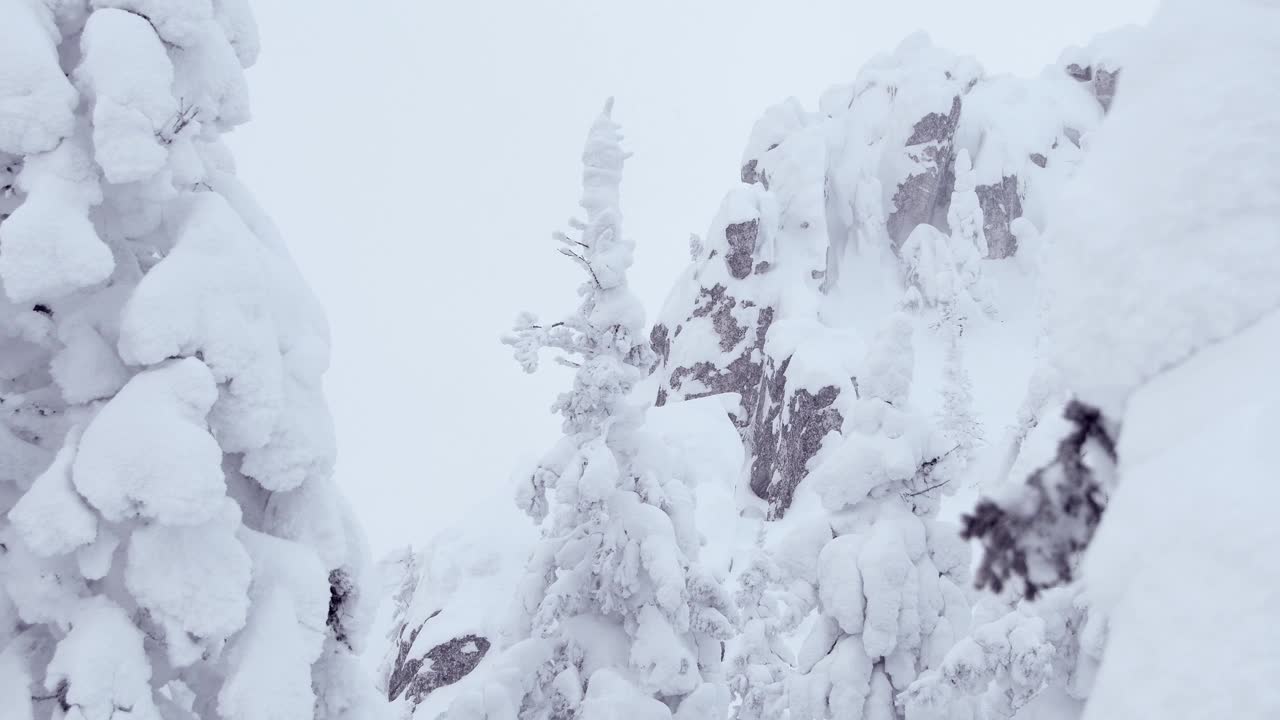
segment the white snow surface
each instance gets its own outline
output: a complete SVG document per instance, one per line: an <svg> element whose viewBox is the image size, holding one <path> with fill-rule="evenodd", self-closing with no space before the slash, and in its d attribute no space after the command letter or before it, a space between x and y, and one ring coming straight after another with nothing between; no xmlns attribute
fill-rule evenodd
<svg viewBox="0 0 1280 720"><path fill-rule="evenodd" d="M112 8L122 10L148 19L161 40L179 47L187 47L200 41L200 36L208 21L213 18L213 7L210 0L90 0L94 9Z"/></svg>
<svg viewBox="0 0 1280 720"><path fill-rule="evenodd" d="M71 620L71 629L59 643L47 670L45 684L46 690L53 690L63 681L68 682L67 703L77 708L75 714L84 719L113 717L119 708L131 708L130 715L138 720L162 720L155 706L149 681L152 671L143 648L143 634L133 623L123 609L101 597L85 599Z"/></svg>
<svg viewBox="0 0 1280 720"><path fill-rule="evenodd" d="M1069 386L1086 400L1119 418L1130 394L1146 380L1180 362L1202 346L1235 334L1280 304L1280 147L1274 142L1280 131L1280 7L1270 2L1235 0L1211 6L1189 0L1169 0L1139 41L1108 120L1096 134L1074 180L1059 197L1047 229L1049 248L1045 269L1052 298L1049 311L1051 354Z"/></svg>
<svg viewBox="0 0 1280 720"><path fill-rule="evenodd" d="M177 111L177 102L172 94L173 68L162 43L145 17L122 10L106 9L90 15L81 39L82 60L75 75L93 106L92 115L95 157L108 183L122 183L145 180L160 170L168 158L159 131L172 122Z"/></svg>
<svg viewBox="0 0 1280 720"><path fill-rule="evenodd" d="M1280 581L1275 576L1273 551L1280 539L1271 511L1280 498L1272 473L1273 437L1280 429L1280 395L1269 360L1280 345L1280 313L1273 312L1234 338L1202 350L1176 369L1160 375L1135 392L1129 402L1119 448L1121 481L1086 558L1084 574L1090 600L1109 618L1110 630L1104 658L1085 717L1099 720L1117 717L1270 718L1280 715L1280 689L1272 680L1280 671L1280 657L1274 651L1280 641Z"/></svg>
<svg viewBox="0 0 1280 720"><path fill-rule="evenodd" d="M52 14L44 4L22 0L0 0L0 152L22 155L52 150L61 139L71 134L78 97L59 65L57 46L59 38Z"/></svg>
<svg viewBox="0 0 1280 720"><path fill-rule="evenodd" d="M84 432L72 469L75 487L107 520L118 522L138 516L173 525L195 525L208 521L219 509L225 492L221 449L205 428L204 419L217 393L207 366L193 358L184 358L135 375L115 397L105 405Z"/></svg>
<svg viewBox="0 0 1280 720"><path fill-rule="evenodd" d="M98 518L73 488L71 476L71 465L78 449L79 431L73 431L46 470L37 477L28 491L9 512L9 518L27 546L34 552L43 556L60 555L76 549L91 542L98 536Z"/></svg>
<svg viewBox="0 0 1280 720"><path fill-rule="evenodd" d="M89 217L90 207L101 202L102 195L98 182L98 172L91 155L86 130L82 129L50 151L28 157L18 177L18 185L28 197L0 227L0 275L7 297L14 302L50 300L106 280L115 265L110 251L100 239Z"/></svg>
<svg viewBox="0 0 1280 720"><path fill-rule="evenodd" d="M127 363L149 365L175 355L200 353L218 383L236 380L222 392L210 427L230 450L243 451L264 445L281 402L282 374L280 355L268 305L268 278L260 244L225 200L213 193L199 193L173 205L166 223L177 243L164 259L140 281L123 311L120 330L120 355Z"/></svg>
<svg viewBox="0 0 1280 720"><path fill-rule="evenodd" d="M130 537L124 576L125 582L134 598L168 629L199 638L218 638L230 636L243 627L249 606L248 593L252 568L250 557L235 534L241 519L239 507L229 500L224 500L217 515L201 525L176 527L155 524L137 529Z"/></svg>

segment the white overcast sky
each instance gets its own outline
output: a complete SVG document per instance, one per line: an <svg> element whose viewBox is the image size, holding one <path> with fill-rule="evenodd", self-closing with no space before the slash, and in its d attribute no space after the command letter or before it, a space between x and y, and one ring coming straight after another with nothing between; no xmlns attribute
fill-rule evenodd
<svg viewBox="0 0 1280 720"><path fill-rule="evenodd" d="M566 376L554 371L533 378L522 374L497 339L522 308L551 316L572 306L577 277L548 236L576 211L583 134L605 97L614 94L632 157L623 182L624 227L638 245L633 282L654 313L687 256L688 235L704 232L723 192L737 179L740 153L752 124L763 108L792 94L812 109L823 88L853 79L864 60L922 29L940 45L977 57L990 72L1037 73L1065 48L1117 25L1146 21L1157 0L806 0L765 2L750 0L369 0L365 2L256 0L264 52L249 76L255 119L232 136L242 176L283 231L299 264L329 311L335 352L326 384L338 431L340 482L363 520L376 555L408 541L419 545L497 496L505 503L511 470L553 440L559 427L547 408Z"/></svg>

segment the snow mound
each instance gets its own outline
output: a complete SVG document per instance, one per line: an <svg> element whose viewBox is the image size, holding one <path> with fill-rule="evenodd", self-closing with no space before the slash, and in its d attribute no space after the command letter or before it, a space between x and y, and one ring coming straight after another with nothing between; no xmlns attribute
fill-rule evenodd
<svg viewBox="0 0 1280 720"><path fill-rule="evenodd" d="M150 681L151 669L143 645L143 633L135 626L125 611L101 596L85 601L72 619L70 632L58 643L53 659L49 663L45 680L46 690L55 691L65 682L65 703L77 709L75 713L84 718L109 718L116 714L119 708L130 708L129 716L138 720L162 720L153 699Z"/></svg>
<svg viewBox="0 0 1280 720"><path fill-rule="evenodd" d="M85 26L81 40L82 60L75 77L93 106L93 132L95 157L109 183L123 183L144 180L162 169L167 158L160 131L172 122L178 105L171 93L173 69L164 47L146 18L131 12L109 9L93 13Z"/></svg>
<svg viewBox="0 0 1280 720"><path fill-rule="evenodd" d="M109 521L118 522L138 516L171 525L197 525L210 520L219 509L225 492L221 449L205 428L204 419L217 394L208 367L194 358L184 358L135 375L97 415L85 430L72 469L75 489Z"/></svg>
<svg viewBox="0 0 1280 720"><path fill-rule="evenodd" d="M1280 716L1280 689L1268 679L1280 674L1280 661L1273 649L1280 640L1280 627L1273 621L1280 611L1280 585L1272 569L1280 531L1271 514L1280 497L1272 472L1273 436L1280 428L1280 398L1268 359L1280 345L1280 313L1273 313L1230 340L1203 350L1178 368L1160 375L1131 395L1119 448L1122 482L1112 498L1085 559L1084 575L1090 600L1109 618L1110 634L1086 718L1153 717L1262 719Z"/></svg>
<svg viewBox="0 0 1280 720"><path fill-rule="evenodd" d="M102 201L96 169L88 149L86 132L81 131L49 152L28 157L19 175L17 184L28 196L0 228L0 274L7 297L15 303L53 299L104 281L115 267L111 252L100 239L89 217L90 207Z"/></svg>
<svg viewBox="0 0 1280 720"><path fill-rule="evenodd" d="M0 0L0 152L22 155L52 150L61 139L71 134L78 96L60 68L57 46L60 39L51 14L43 4L19 0Z"/></svg>
<svg viewBox="0 0 1280 720"><path fill-rule="evenodd" d="M35 481L9 513L9 518L27 546L41 556L65 554L91 542L96 538L98 530L97 517L73 488L71 477L71 467L78 448L79 432L72 432L56 455L53 462Z"/></svg>

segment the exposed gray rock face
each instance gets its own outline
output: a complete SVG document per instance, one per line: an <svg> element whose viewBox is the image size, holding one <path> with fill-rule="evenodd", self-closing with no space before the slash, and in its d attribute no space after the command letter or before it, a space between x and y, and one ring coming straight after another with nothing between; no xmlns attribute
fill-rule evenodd
<svg viewBox="0 0 1280 720"><path fill-rule="evenodd" d="M824 387L815 394L806 389L788 387L787 371L792 358L774 359L767 354L765 345L775 312L773 307L758 308L751 300L740 300L729 295L724 285L718 284L710 288L698 288L698 301L689 314L689 320L710 319L718 342L717 351L707 354L705 360L670 367L672 341L678 346L680 337L670 338L665 324L655 325L651 340L669 380L658 391L657 404L721 393L737 393L742 399L737 412L731 414L752 454L749 486L757 496L768 502L770 518L781 517L791 505L795 489L806 474L807 465L829 432L840 429L844 417L834 406L840 391L834 386ZM733 311L741 305L754 312L755 323L750 328L740 325Z"/></svg>
<svg viewBox="0 0 1280 720"><path fill-rule="evenodd" d="M402 551L382 561L380 572L384 589L390 593L394 611L379 672L380 686L390 702L396 702L408 714L425 704L437 708L453 700L437 697L441 688L466 692L467 688L449 687L461 683L477 688L488 681L480 675L501 664L494 662L496 639L507 625L512 596L524 572L537 529L513 503L507 507L487 507L485 513L468 516L467 521L431 539L422 551Z"/></svg>
<svg viewBox="0 0 1280 720"><path fill-rule="evenodd" d="M775 357L767 342L778 318L778 306L786 290L816 298L822 277L823 254L807 254L802 251L815 237L826 238L816 214L824 213L821 165L814 177L805 177L812 167L796 168L794 155L814 147L785 147L767 158L777 183L771 192L762 183L730 191L708 236L704 254L680 282L651 333L660 381L656 402L662 404L722 393L735 393L741 401L730 414L752 456L750 487L768 503L768 515L778 517L785 513L810 460L829 431L838 430L843 418L832 406L840 392L835 386L815 390L795 388L787 381L792 356Z"/></svg>
<svg viewBox="0 0 1280 720"><path fill-rule="evenodd" d="M679 394L680 399L688 399L726 392L741 393L743 400L743 411L736 418L740 427L750 425L763 371L763 362L755 358L761 355L768 329L772 322L773 308L762 308L757 316L752 342L734 355L732 360L721 367L710 361L700 361L689 365L672 368L668 385L672 392ZM731 311L740 304L737 299L726 295L724 286L718 284L709 290L702 289L704 303L694 309L691 317L711 317L723 353L731 353L746 337L748 328L737 323ZM654 327L654 333L665 332L665 326ZM745 300L740 303L750 309L751 301ZM677 336L683 327L677 325Z"/></svg>
<svg viewBox="0 0 1280 720"><path fill-rule="evenodd" d="M1099 68L1096 72L1094 82L1094 88L1095 94L1099 101L1105 111L1109 111L1115 93L1120 70L1111 71L1104 68Z"/></svg>
<svg viewBox="0 0 1280 720"><path fill-rule="evenodd" d="M995 259L1004 258L1014 255L1017 249L1017 241L1011 229L1012 222L1022 216L1022 205L1017 176L1006 175L1000 184L977 185L975 189L983 212L983 225L988 244L988 257Z"/></svg>
<svg viewBox="0 0 1280 720"><path fill-rule="evenodd" d="M753 268L756 264L753 259L759 236L759 219L754 219L728 225L725 230L725 235L728 247L728 251L725 258L731 276L736 279L744 279L752 273Z"/></svg>
<svg viewBox="0 0 1280 720"><path fill-rule="evenodd" d="M766 276L770 268L761 251L761 217L757 216L719 223L708 240L706 250L692 276L679 286L665 313L653 327L649 338L657 359L655 370L662 379L656 404L722 393L738 393L742 400L737 411L731 414L736 425L747 434L758 408L765 363L765 339L775 316ZM754 194L744 189L737 199L745 201Z"/></svg>
<svg viewBox="0 0 1280 720"><path fill-rule="evenodd" d="M753 447L754 452L750 472L750 486L756 496L769 501L769 519L780 518L791 505L796 488L807 473L807 464L820 448L823 438L830 432L840 430L844 417L834 405L841 391L834 386L826 386L814 394L804 388L788 390L786 371L791 361L788 357L772 374L767 385L763 404L768 411L757 418Z"/></svg>
<svg viewBox="0 0 1280 720"><path fill-rule="evenodd" d="M414 707L436 689L457 682L470 673L478 665L490 648L490 640L477 635L467 634L436 645L418 657L411 657L414 644L425 624L410 631L408 638L401 634L398 656L392 666L387 685L389 701L393 701L404 693Z"/></svg>
<svg viewBox="0 0 1280 720"><path fill-rule="evenodd" d="M896 249L900 247L917 225L924 223L932 224L939 214L944 218L954 184L952 171L955 155L954 140L962 109L961 97L956 95L947 114L930 113L916 122L906 143L905 153L922 168L900 183L892 199L892 208L887 221L887 229Z"/></svg>
<svg viewBox="0 0 1280 720"><path fill-rule="evenodd" d="M1099 64L1095 66L1083 66L1075 62L1066 67L1067 73L1075 80L1090 85L1092 93L1098 100L1104 111L1109 111L1116 91L1117 82L1120 74L1120 68L1109 68Z"/></svg>
<svg viewBox="0 0 1280 720"><path fill-rule="evenodd" d="M751 184L760 184L765 190L769 189L769 178L767 172L760 167L760 159L756 158L752 158L743 165L741 172L741 178L744 183ZM767 149L766 152L777 147L777 144Z"/></svg>
<svg viewBox="0 0 1280 720"><path fill-rule="evenodd" d="M329 576L330 588L330 600L326 623L336 640L344 645L350 650L354 650L351 638L351 629L353 609L358 593L357 585L347 570L340 568L331 571Z"/></svg>
<svg viewBox="0 0 1280 720"><path fill-rule="evenodd" d="M743 183L750 184L759 184L767 190L770 186L770 179L765 169L767 155L776 149L787 136L806 123L806 113L802 105L795 97L768 108L764 114L755 124L743 155L740 176Z"/></svg>

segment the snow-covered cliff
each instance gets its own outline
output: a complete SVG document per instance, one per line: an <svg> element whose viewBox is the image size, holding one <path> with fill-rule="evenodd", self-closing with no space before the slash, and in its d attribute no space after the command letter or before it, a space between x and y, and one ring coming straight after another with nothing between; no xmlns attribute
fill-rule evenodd
<svg viewBox="0 0 1280 720"><path fill-rule="evenodd" d="M894 699L969 631L968 554L950 520L970 508L978 490L996 487L1020 457L1022 441L1060 394L1041 360L1040 235L1050 206L1074 171L1113 100L1132 30L1063 53L1061 61L1032 79L988 74L974 61L937 48L921 34L869 63L852 83L829 89L812 112L793 98L768 109L756 124L743 155L740 184L729 188L706 233L691 244L692 257L652 325L653 373L635 396L656 406L648 421L662 427L682 405L697 406L667 432L697 488L703 562L729 587L754 586L742 594L745 634L722 649L734 662L734 714L758 701L757 717L769 717L766 698L791 697L790 706L823 718L836 703L857 703L858 711L902 713ZM464 542L442 535L417 562L410 601L396 620L386 665L388 699L419 720L441 717L462 687L483 692L487 674L501 673L505 610L535 531L513 519L502 532L474 533ZM840 601L853 582L867 613Z"/></svg>

